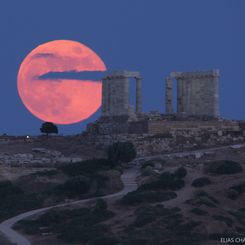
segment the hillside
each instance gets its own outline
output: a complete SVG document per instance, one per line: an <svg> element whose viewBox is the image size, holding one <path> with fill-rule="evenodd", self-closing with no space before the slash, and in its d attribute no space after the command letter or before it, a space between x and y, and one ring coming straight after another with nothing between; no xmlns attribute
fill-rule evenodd
<svg viewBox="0 0 245 245"><path fill-rule="evenodd" d="M164 160L158 157L150 160L141 160L139 164L140 174L137 178L138 186L137 190L128 194L121 199L108 199L107 204L102 204L103 208L97 211L99 216L95 220L94 213L99 201L91 203L85 206L72 206L68 209L51 210L47 213L19 223L16 227L26 233L35 245L54 244L82 244L97 245L108 244L136 245L141 244L152 245L159 244L164 245L171 244L176 245L181 244L196 245L200 244L211 245L220 244L220 239L234 238L238 239L244 237L245 231L244 190L245 192L244 172L245 148L231 149L223 149L197 159L189 156ZM42 227L45 227L45 232L42 232Z"/></svg>

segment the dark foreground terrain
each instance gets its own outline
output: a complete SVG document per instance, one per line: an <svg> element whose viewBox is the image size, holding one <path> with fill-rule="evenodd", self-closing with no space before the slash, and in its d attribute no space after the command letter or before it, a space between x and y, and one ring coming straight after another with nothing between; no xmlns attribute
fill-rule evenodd
<svg viewBox="0 0 245 245"><path fill-rule="evenodd" d="M158 158L146 161L141 160L140 174L137 179L138 189L119 199L109 199L105 201L99 199L85 206L71 206L64 209L53 209L45 213L27 220L23 220L16 224L15 228L28 236L34 245L41 244L66 244L111 245L115 244L128 245L170 245L193 245L205 244L209 245L220 244L221 239L228 239L232 238L241 240L245 235L245 197L244 162L245 152L243 148L235 149L224 150L200 159L187 158L164 160Z"/></svg>

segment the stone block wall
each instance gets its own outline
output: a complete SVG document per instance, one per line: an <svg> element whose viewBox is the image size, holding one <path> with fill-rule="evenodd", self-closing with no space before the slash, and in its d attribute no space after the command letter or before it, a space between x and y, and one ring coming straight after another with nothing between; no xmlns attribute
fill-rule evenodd
<svg viewBox="0 0 245 245"><path fill-rule="evenodd" d="M185 74L181 77L183 85L182 95L183 97L183 110L186 115L205 115L209 116L218 117L219 115L219 93L218 89L219 73L215 71L209 71L211 72L206 72L194 74Z"/></svg>
<svg viewBox="0 0 245 245"><path fill-rule="evenodd" d="M208 71L186 72L172 72L167 78L165 82L166 90L166 111L168 114L171 112L172 102L172 83L171 79L177 79L177 112L179 115L190 116L200 116L219 117L219 70L214 70Z"/></svg>

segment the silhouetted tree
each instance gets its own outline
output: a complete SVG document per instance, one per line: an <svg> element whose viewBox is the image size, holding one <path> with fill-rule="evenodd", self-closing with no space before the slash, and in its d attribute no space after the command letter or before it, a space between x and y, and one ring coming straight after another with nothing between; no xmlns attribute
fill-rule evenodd
<svg viewBox="0 0 245 245"><path fill-rule="evenodd" d="M41 133L43 133L47 135L48 136L50 134L58 134L58 127L56 125L51 122L44 122L41 127L40 129Z"/></svg>
<svg viewBox="0 0 245 245"><path fill-rule="evenodd" d="M128 162L133 160L136 156L136 151L135 147L132 142L128 141L126 142L118 142L114 143L108 147L107 156L108 154L108 159L117 162Z"/></svg>

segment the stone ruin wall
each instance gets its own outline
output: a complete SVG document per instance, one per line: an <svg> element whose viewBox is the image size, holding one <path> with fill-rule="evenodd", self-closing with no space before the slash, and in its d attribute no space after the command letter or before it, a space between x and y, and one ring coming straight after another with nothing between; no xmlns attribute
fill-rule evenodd
<svg viewBox="0 0 245 245"><path fill-rule="evenodd" d="M219 117L219 70L211 70L209 71L185 72L173 72L166 78L165 87L166 97L165 95L166 114L155 113L142 113L141 76L138 72L130 72L124 71L111 73L103 79L102 110L102 116L94 123L89 124L86 131L83 135L85 141L103 148L117 141L124 141L128 140L133 142L137 148L138 155L142 156L179 151L239 143L244 141L245 123L234 121L224 120ZM129 101L129 78L134 77L136 81L136 111L131 111ZM173 112L173 79L177 80L177 111Z"/></svg>
<svg viewBox="0 0 245 245"><path fill-rule="evenodd" d="M87 128L87 133L97 135L97 134L101 135L126 134L147 134L151 135L158 134L163 134L167 132L171 132L180 130L191 130L195 131L199 130L206 129L210 131L237 131L241 130L239 122L236 121L220 120L168 120L161 119L157 120L150 120L146 119L137 121L132 121L122 120L121 121L119 117L117 120L109 119L105 121L100 121L93 123L89 124Z"/></svg>
<svg viewBox="0 0 245 245"><path fill-rule="evenodd" d="M173 114L173 80L176 79L177 83L177 114L184 116L207 116L216 118L219 117L219 79L220 75L219 70L214 69L209 71L183 72L173 72L166 78L165 83L165 98L166 114Z"/></svg>
<svg viewBox="0 0 245 245"><path fill-rule="evenodd" d="M114 71L102 79L102 116L126 116L124 115L130 116L134 116L141 113L142 107L142 93L141 82L142 78L139 72L119 71ZM135 112L129 102L130 93L129 88L130 78L134 78L136 85L136 105Z"/></svg>
<svg viewBox="0 0 245 245"><path fill-rule="evenodd" d="M184 128L185 121L182 125L182 128L179 127L178 123L176 123L176 128L172 128L165 131L159 131L159 133L156 133L157 126L154 128L155 132L151 134L147 133L143 134L115 134L107 135L109 134L99 135L84 135L86 142L97 145L98 147L106 149L108 145L118 141L132 141L137 148L138 156L146 156L156 154L168 153L173 152L178 152L203 148L207 148L225 145L242 143L245 139L244 135L244 131L240 128L238 122L231 122L227 121L219 124L217 128L210 126L211 122L206 121L206 126L208 127ZM189 126L194 123L198 124L198 122L191 122ZM159 124L160 129L163 124Z"/></svg>
<svg viewBox="0 0 245 245"><path fill-rule="evenodd" d="M191 121L185 120L187 121L149 121L148 126L148 133L151 134L159 134L168 132L172 131L191 130L195 131L200 130L204 130L206 129L210 131L239 131L240 129L239 123L234 121L227 121L221 120L223 121L213 120L206 121L196 120L189 120Z"/></svg>

